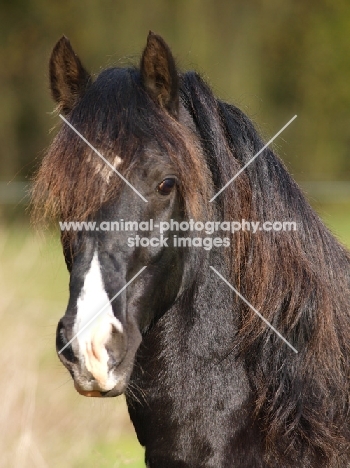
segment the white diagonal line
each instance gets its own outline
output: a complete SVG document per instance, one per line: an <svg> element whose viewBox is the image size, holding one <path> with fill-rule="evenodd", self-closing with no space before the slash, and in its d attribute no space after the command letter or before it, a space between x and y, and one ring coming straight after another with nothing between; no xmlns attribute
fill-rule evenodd
<svg viewBox="0 0 350 468"><path fill-rule="evenodd" d="M262 149L257 152L235 175L235 176L230 179L225 185L225 186L220 189L210 200L210 202L214 201L218 195L220 195L238 176L258 157L277 137L296 119L297 115L296 115L286 123L274 136L274 137L269 140Z"/></svg>
<svg viewBox="0 0 350 468"><path fill-rule="evenodd" d="M65 345L62 349L58 351L58 354L61 354L75 339L105 310L107 306L111 304L115 298L116 299L136 278L147 268L147 266L143 266L136 275L123 286L119 292L114 295L111 300L106 303L90 320L86 323L72 339L67 343Z"/></svg>
<svg viewBox="0 0 350 468"><path fill-rule="evenodd" d="M84 136L75 129L73 125L69 122L60 114L59 113L60 118L82 139L107 165L133 190L143 201L147 203L149 201L122 175L98 150L84 137Z"/></svg>
<svg viewBox="0 0 350 468"><path fill-rule="evenodd" d="M246 304L263 320L265 324L269 326L279 337L282 340L296 353L299 353L274 327L270 322L269 322L244 298L227 280L212 266L209 267L229 286Z"/></svg>

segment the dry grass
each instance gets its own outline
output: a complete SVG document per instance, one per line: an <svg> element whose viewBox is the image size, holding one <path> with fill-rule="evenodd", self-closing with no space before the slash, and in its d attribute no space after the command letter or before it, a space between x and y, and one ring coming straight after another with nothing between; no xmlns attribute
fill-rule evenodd
<svg viewBox="0 0 350 468"><path fill-rule="evenodd" d="M55 329L58 319L63 315L68 297L68 278L58 242L49 237L45 240L29 232L26 227L9 231L0 230L0 255L1 259L0 280L1 287L0 304L0 327L1 331L0 350L1 379L0 446L0 467L40 468L49 467L123 467L138 468L144 466L142 450L138 445L127 412L123 398L100 400L82 398L75 392L69 375L58 361L54 349Z"/></svg>

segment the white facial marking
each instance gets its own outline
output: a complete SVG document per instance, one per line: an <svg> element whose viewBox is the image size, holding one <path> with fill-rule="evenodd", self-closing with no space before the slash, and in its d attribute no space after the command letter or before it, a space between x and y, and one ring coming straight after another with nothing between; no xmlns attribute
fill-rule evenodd
<svg viewBox="0 0 350 468"><path fill-rule="evenodd" d="M87 369L94 377L103 391L111 390L115 386L117 382L116 378L108 371L108 361L109 357L105 345L110 337L114 327L118 332L123 333L123 328L122 323L115 317L107 294L104 288L97 251L95 251L88 271L85 277L84 283L77 302L77 313L73 330L75 334L79 333L77 337L78 353L83 360ZM96 314L97 316L83 331L79 332ZM100 315L99 313L104 308Z"/></svg>
<svg viewBox="0 0 350 468"><path fill-rule="evenodd" d="M110 180L110 179L113 175L114 174L115 175L114 171L107 165L105 165L105 167L100 171L101 175L105 180L108 184ZM114 168L118 168L122 161L122 160L119 156L115 156L115 157L112 164Z"/></svg>
<svg viewBox="0 0 350 468"><path fill-rule="evenodd" d="M106 164L102 161L97 161L95 172L100 174L101 177L109 184L110 178L114 175L112 174L116 175L114 171ZM116 170L120 165L122 161L122 160L119 156L115 156L115 157L112 163L113 166Z"/></svg>
<svg viewBox="0 0 350 468"><path fill-rule="evenodd" d="M122 160L119 156L116 156L113 162L113 166L116 167L117 167L121 164Z"/></svg>
<svg viewBox="0 0 350 468"><path fill-rule="evenodd" d="M86 159L86 163L93 163L94 165L94 170L95 174L99 174L104 181L108 184L112 175L116 173L110 168L112 167L109 166L97 156L92 153L88 155ZM121 156L116 155L111 163L114 168L116 169L121 165L122 161L123 160L119 157Z"/></svg>

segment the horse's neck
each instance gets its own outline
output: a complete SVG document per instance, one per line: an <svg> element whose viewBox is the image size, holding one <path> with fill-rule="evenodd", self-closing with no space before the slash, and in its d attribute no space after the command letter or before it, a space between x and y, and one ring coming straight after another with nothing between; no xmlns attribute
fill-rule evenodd
<svg viewBox="0 0 350 468"><path fill-rule="evenodd" d="M252 427L249 408L251 395L244 367L235 354L235 340L236 326L233 299L230 289L208 268L207 279L199 288L196 298L187 303L178 302L163 316L144 339L136 363L127 400L131 417L141 444L146 446L146 455L150 467L211 467L226 466L229 459L236 463L241 460L237 466L257 466L247 453L246 440L249 436L251 443L251 452L258 451L259 437L257 433L252 436ZM183 464L175 464L174 460L182 460Z"/></svg>

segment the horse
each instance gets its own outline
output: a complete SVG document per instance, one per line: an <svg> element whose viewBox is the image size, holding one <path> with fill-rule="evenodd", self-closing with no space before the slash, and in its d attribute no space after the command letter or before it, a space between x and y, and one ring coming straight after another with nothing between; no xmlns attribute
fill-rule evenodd
<svg viewBox="0 0 350 468"><path fill-rule="evenodd" d="M349 275L350 255L318 218L279 157L267 146L253 163L248 164L265 145L250 119L235 106L218 99L197 72L179 72L170 48L161 36L150 32L138 67L104 69L95 79L88 73L65 36L54 46L50 60L50 83L52 95L64 120L34 178L32 200L36 222L53 220L95 223L96 229L61 230L63 254L70 274L69 299L65 314L58 322L56 338L57 356L70 373L77 391L85 396L106 398L125 394L129 413L140 443L145 447L145 464L151 468L289 468L349 467L350 280ZM296 223L296 231L249 229L215 231L215 240L200 228L181 231L181 226L201 226L210 221L214 227L237 220L282 220ZM118 222L119 229L101 229L107 223Z"/></svg>

